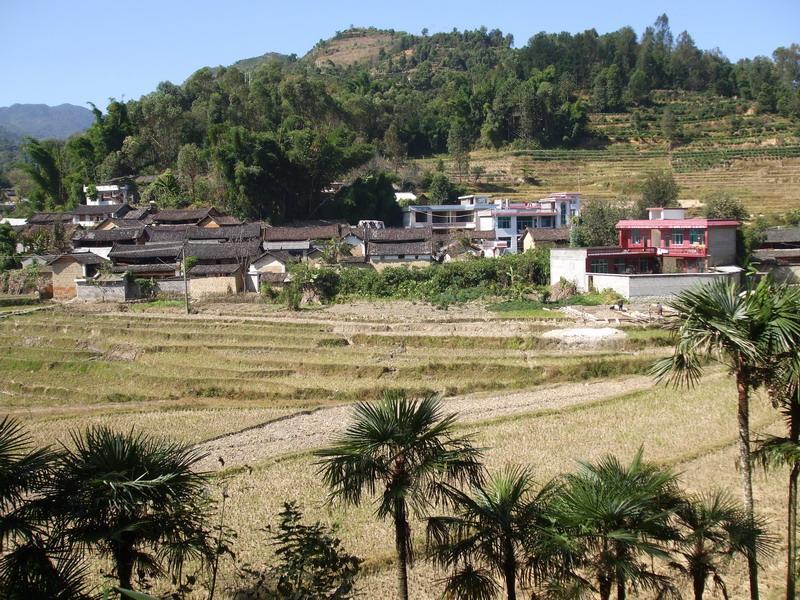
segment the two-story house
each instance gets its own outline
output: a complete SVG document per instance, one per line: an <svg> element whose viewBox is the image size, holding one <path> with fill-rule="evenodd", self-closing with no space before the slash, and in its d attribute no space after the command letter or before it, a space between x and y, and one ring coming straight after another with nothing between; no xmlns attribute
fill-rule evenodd
<svg viewBox="0 0 800 600"><path fill-rule="evenodd" d="M703 274L732 271L720 267L736 267L736 233L739 221L726 219L686 218L684 208L650 208L647 219L623 220L616 224L619 246L580 248L555 248L551 250L551 283L557 282L562 278L574 282L580 291L610 287L616 289L617 280L605 275L627 277L688 274ZM641 293L637 295L659 296L658 289L674 291L677 287L692 283L691 277L680 281L671 279L669 286L657 279L637 279L634 284L627 280L619 289L645 291L648 285L655 291L651 294Z"/></svg>

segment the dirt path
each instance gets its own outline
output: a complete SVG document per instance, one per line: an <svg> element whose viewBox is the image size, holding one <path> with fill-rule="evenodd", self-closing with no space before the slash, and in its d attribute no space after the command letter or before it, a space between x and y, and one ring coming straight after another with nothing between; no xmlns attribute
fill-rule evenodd
<svg viewBox="0 0 800 600"><path fill-rule="evenodd" d="M218 457L223 457L226 467L250 465L285 454L306 451L321 447L328 443L348 425L352 404L318 410L293 416L200 444L198 448L209 455L199 467L216 471L219 467ZM482 393L450 398L445 401L446 410L458 413L460 422L476 422L509 415L548 409L558 409L596 401L654 386L652 378L645 376L585 383L573 383L545 386L530 390L497 394Z"/></svg>

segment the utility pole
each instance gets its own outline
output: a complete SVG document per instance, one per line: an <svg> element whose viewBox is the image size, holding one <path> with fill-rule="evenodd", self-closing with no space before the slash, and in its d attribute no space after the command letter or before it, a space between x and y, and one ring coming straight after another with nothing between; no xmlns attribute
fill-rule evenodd
<svg viewBox="0 0 800 600"><path fill-rule="evenodd" d="M186 314L190 314L190 306L188 286L188 271L186 261L186 256L185 252L186 248L186 242L184 241L182 248L182 261L184 285L185 302L185 306Z"/></svg>

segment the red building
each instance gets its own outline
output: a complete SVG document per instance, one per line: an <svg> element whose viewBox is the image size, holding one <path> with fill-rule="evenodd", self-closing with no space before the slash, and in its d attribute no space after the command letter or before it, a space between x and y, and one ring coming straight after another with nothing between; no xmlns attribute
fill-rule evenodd
<svg viewBox="0 0 800 600"><path fill-rule="evenodd" d="M725 219L685 218L685 208L650 208L648 219L624 220L617 223L619 247L588 248L586 272L603 273L679 273L706 272L712 267L736 264L736 231L739 221Z"/></svg>

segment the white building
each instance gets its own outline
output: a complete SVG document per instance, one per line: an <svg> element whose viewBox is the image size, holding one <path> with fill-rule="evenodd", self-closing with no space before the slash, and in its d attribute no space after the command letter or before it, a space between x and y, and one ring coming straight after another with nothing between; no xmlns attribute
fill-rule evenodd
<svg viewBox="0 0 800 600"><path fill-rule="evenodd" d="M521 239L528 228L569 229L572 218L580 214L580 193L554 193L540 200L529 202L515 202L505 199L494 200L489 196L472 195L459 197L459 203L450 205L412 205L403 209L403 225L407 228L430 228L435 232L443 232L455 230L495 231L495 242L488 241L485 245L488 255L495 256L506 252L515 253L521 249Z"/></svg>
<svg viewBox="0 0 800 600"><path fill-rule="evenodd" d="M94 186L95 194L94 196L90 194L91 187L84 185L83 189L86 199L86 206L99 206L115 204L127 204L131 191L128 184L122 183L118 184L114 183L105 183ZM131 201L133 199L131 194Z"/></svg>

